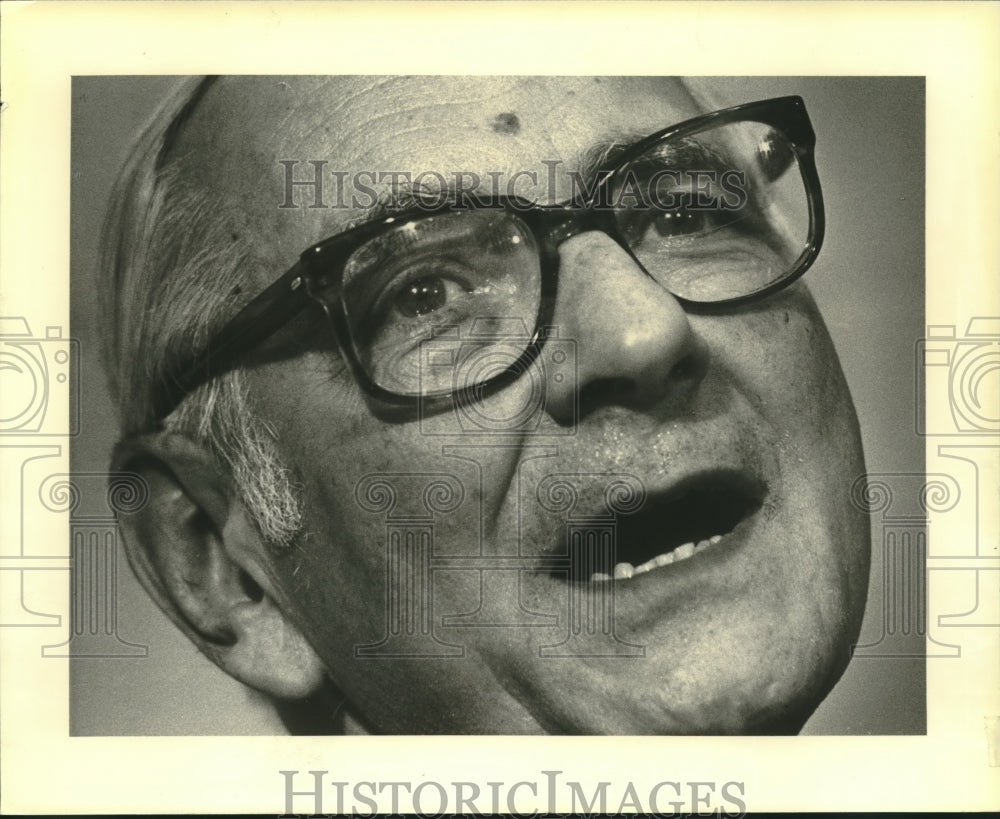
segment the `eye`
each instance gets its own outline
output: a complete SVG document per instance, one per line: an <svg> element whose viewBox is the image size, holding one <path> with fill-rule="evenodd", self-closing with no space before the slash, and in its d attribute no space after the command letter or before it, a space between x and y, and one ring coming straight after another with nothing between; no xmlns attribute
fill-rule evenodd
<svg viewBox="0 0 1000 819"><path fill-rule="evenodd" d="M698 236L708 234L734 221L733 214L721 214L714 210L697 210L684 207L678 207L666 211L655 208L644 210L634 210L628 213L626 218L618 220L631 244L640 245L647 241L655 242L659 239L675 239Z"/></svg>
<svg viewBox="0 0 1000 819"><path fill-rule="evenodd" d="M409 281L400 288L392 300L392 307L400 314L409 318L425 316L444 307L450 299L467 290L458 283L440 276L423 276Z"/></svg>
<svg viewBox="0 0 1000 819"><path fill-rule="evenodd" d="M668 211L651 210L646 219L644 227L652 227L660 237L680 236L706 232L717 225L717 215L707 211L692 210L682 207Z"/></svg>
<svg viewBox="0 0 1000 819"><path fill-rule="evenodd" d="M467 264L448 256L431 256L424 259L414 260L392 273L388 282L380 288L381 292L369 314L373 320L392 323L394 319L421 319L441 311L455 307L462 299L475 290L472 273Z"/></svg>

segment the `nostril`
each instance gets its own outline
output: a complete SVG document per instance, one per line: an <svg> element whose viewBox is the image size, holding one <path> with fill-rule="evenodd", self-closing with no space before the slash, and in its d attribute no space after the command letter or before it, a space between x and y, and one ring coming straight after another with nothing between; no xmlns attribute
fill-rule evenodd
<svg viewBox="0 0 1000 819"><path fill-rule="evenodd" d="M707 372L709 357L693 350L675 362L666 375L654 368L639 373L637 377L614 376L586 379L579 385L579 417L582 418L602 406L618 405L640 409L647 408L662 402L677 408L690 399Z"/></svg>

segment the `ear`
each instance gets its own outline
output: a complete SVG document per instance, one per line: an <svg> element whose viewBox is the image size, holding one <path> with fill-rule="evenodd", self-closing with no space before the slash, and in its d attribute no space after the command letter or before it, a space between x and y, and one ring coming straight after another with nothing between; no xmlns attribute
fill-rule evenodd
<svg viewBox="0 0 1000 819"><path fill-rule="evenodd" d="M323 665L301 632L276 603L280 598L269 564L273 557L226 478L218 473L214 457L203 447L180 435L164 432L125 441L116 448L112 468L142 475L149 487L149 501L136 512L120 515L119 523L130 564L138 578L159 606L211 660L233 677L278 699L298 699L314 694L322 685L326 676Z"/></svg>

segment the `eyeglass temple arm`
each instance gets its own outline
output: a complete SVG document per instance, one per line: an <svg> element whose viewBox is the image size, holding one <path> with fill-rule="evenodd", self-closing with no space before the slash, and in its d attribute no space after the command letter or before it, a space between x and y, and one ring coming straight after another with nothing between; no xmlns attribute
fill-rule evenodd
<svg viewBox="0 0 1000 819"><path fill-rule="evenodd" d="M234 366L239 356L261 343L280 329L310 304L310 299L303 284L303 265L299 262L245 306L210 343L208 347L177 368L177 375L166 383L156 402L155 409L157 419L161 420L173 412L186 395Z"/></svg>

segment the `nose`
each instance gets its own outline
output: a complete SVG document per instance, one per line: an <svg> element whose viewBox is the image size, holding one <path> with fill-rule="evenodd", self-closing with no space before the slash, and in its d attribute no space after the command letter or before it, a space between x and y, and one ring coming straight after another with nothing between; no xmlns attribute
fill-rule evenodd
<svg viewBox="0 0 1000 819"><path fill-rule="evenodd" d="M641 409L656 407L681 408L690 397L703 377L708 361L707 345L693 332L688 315L677 299L646 274L626 250L604 233L588 232L571 238L561 245L558 292L554 316L560 338L574 342L577 366L575 378L549 379L546 408L559 423L572 423L574 418L581 419L603 406L618 405Z"/></svg>

